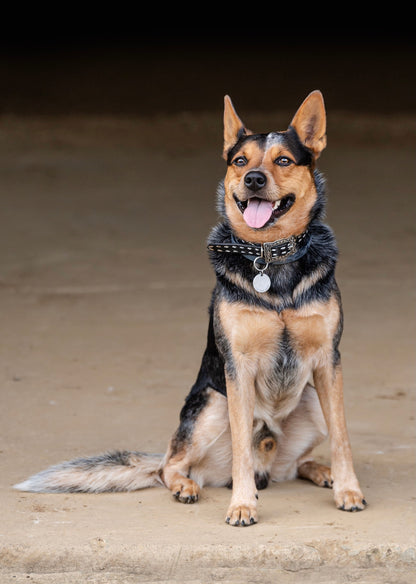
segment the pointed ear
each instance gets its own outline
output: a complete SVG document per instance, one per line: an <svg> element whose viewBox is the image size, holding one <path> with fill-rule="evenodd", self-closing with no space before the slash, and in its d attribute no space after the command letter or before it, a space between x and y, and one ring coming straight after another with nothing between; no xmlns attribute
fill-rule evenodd
<svg viewBox="0 0 416 584"><path fill-rule="evenodd" d="M317 159L326 145L326 116L324 102L322 94L318 89L309 94L300 107L292 120L291 125L296 131L302 143L313 152Z"/></svg>
<svg viewBox="0 0 416 584"><path fill-rule="evenodd" d="M227 155L230 149L235 145L239 138L245 135L251 134L250 130L246 129L244 125L238 116L228 95L224 96L224 140L223 157L227 160Z"/></svg>

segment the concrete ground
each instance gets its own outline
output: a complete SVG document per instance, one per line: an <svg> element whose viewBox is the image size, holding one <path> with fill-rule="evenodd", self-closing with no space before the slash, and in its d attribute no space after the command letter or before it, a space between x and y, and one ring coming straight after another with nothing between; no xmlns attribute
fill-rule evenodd
<svg viewBox="0 0 416 584"><path fill-rule="evenodd" d="M13 491L12 485L55 462L115 448L162 452L177 424L179 409L196 376L205 342L208 303L214 278L205 251L205 238L216 219L214 190L225 169L221 157L221 114L180 114L154 117L2 116L0 127L0 193L1 209L0 250L1 350L0 467L0 583L113 583L158 582L407 583L413 581L416 562L415 527L415 241L416 117L362 117L334 112L329 118L329 140L320 165L327 178L329 190L328 222L335 230L341 252L338 274L345 309L345 331L342 344L347 414L357 473L369 505L365 512L350 514L335 510L330 491L299 481L271 485L259 498L260 523L248 529L232 528L223 522L231 492L226 489L206 489L198 505L180 505L162 488L127 494L81 495L42 495ZM284 129L293 111L264 116L240 113L254 130ZM320 460L328 460L328 444L318 450Z"/></svg>

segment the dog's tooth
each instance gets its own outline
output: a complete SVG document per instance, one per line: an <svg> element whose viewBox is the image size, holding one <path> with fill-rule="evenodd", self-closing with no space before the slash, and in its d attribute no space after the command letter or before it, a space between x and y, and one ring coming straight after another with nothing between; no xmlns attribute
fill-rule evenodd
<svg viewBox="0 0 416 584"><path fill-rule="evenodd" d="M274 203L273 208L273 210L276 210L279 206L281 201L279 200L278 200Z"/></svg>

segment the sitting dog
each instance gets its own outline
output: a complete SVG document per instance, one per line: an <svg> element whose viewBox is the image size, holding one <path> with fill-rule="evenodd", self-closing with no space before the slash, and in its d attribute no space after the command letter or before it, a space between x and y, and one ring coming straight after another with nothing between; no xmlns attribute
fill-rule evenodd
<svg viewBox="0 0 416 584"><path fill-rule="evenodd" d="M323 97L319 91L313 91L303 102L285 132L254 133L247 129L238 116L229 97L225 96L223 156L227 164L227 172L218 189L218 207L223 220L213 228L208 240L208 251L217 279L210 306L207 344L197 378L181 409L179 426L170 441L165 456L134 452L116 452L65 462L34 475L15 488L38 492L93 492L134 490L164 484L179 502L196 503L203 485L232 487L232 498L225 520L231 525L247 526L257 522L257 492L269 483L301 477L321 486L332 487L336 506L345 511L362 511L366 504L354 471L344 413L341 362L339 347L343 324L340 294L335 279L337 248L332 231L323 222L325 200L324 181L316 168L316 162L326 145L326 118ZM332 468L314 462L312 450L326 438L329 428Z"/></svg>

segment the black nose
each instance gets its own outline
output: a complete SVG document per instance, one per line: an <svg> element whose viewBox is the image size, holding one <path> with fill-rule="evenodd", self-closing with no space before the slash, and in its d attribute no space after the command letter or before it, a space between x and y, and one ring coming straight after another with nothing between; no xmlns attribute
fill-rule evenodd
<svg viewBox="0 0 416 584"><path fill-rule="evenodd" d="M246 187L253 191L256 191L260 189L265 186L267 181L267 177L262 172L258 171L251 171L246 174L244 179L244 183Z"/></svg>

